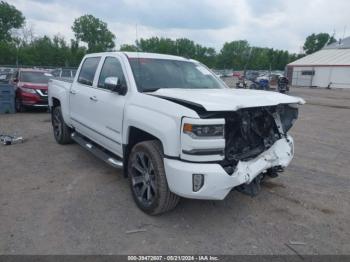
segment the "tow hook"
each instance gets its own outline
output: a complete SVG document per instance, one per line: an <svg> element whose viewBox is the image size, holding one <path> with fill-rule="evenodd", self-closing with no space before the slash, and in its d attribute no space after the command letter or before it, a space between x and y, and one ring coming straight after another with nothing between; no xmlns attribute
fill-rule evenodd
<svg viewBox="0 0 350 262"><path fill-rule="evenodd" d="M261 187L260 185L263 178L263 174L260 174L254 178L251 183L247 184L243 184L239 186L236 188L237 190L238 191L249 196L254 197L260 192Z"/></svg>

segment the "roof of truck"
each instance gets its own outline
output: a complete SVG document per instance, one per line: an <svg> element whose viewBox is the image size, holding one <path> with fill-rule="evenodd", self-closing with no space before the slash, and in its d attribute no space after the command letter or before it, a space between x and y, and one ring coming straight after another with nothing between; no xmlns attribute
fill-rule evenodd
<svg viewBox="0 0 350 262"><path fill-rule="evenodd" d="M162 59L174 60L185 61L195 61L190 59L189 59L179 56L170 55L164 54L153 53L139 52L103 52L105 53L100 53L90 54L87 56L106 55L120 54L124 54L129 58L143 58Z"/></svg>

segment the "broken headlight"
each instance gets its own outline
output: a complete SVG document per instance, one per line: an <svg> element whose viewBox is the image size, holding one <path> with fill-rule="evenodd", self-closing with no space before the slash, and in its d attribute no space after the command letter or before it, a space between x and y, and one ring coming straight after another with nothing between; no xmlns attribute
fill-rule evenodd
<svg viewBox="0 0 350 262"><path fill-rule="evenodd" d="M224 138L224 125L197 125L185 123L183 127L183 132L189 135L193 138L202 138L211 137L220 138Z"/></svg>
<svg viewBox="0 0 350 262"><path fill-rule="evenodd" d="M282 105L278 107L278 113L279 113L284 133L287 133L294 124L296 120L298 117L298 109L297 105L292 104L290 105Z"/></svg>

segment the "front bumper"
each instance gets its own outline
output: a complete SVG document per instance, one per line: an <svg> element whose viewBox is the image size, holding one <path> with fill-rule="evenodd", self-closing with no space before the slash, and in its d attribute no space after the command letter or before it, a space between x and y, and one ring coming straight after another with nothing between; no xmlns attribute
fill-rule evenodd
<svg viewBox="0 0 350 262"><path fill-rule="evenodd" d="M165 170L168 184L170 191L182 197L198 199L219 200L224 199L229 192L235 187L245 183L248 184L257 176L266 170L272 167L278 166L287 167L293 158L294 150L293 138L289 136L276 141L269 149L250 161L240 161L237 165L233 174L229 175L222 167L221 165L214 163L210 164L206 163L193 163L170 159L164 159ZM204 186L197 192L193 192L192 174L204 174Z"/></svg>
<svg viewBox="0 0 350 262"><path fill-rule="evenodd" d="M40 96L36 94L32 94L24 93L24 92L19 95L19 98L24 106L37 107L48 107L48 100L47 96Z"/></svg>

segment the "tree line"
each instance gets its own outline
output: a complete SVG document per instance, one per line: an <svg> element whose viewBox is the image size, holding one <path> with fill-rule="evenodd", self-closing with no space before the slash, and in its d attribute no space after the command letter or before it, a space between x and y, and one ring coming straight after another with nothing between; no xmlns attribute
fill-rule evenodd
<svg viewBox="0 0 350 262"><path fill-rule="evenodd" d="M94 52L115 51L115 41L116 37L108 28L107 24L101 20L91 15L85 15L75 19L72 27L75 37L68 42L60 35L52 37L47 36L35 37L32 29L27 27L22 13L13 6L4 1L0 1L0 65L12 65L70 67L77 67L85 54ZM167 38L152 37L147 39L140 38L133 44L125 44L120 46L120 51L129 51L150 52L177 55L198 60L211 68L240 70L249 69L262 69L283 70L287 64L303 56L286 51L252 46L245 40L226 42L219 52L210 47L206 47L186 38L173 39ZM306 39L304 46L305 53L309 54L319 50L326 44L334 42L334 38L325 33L313 34Z"/></svg>

